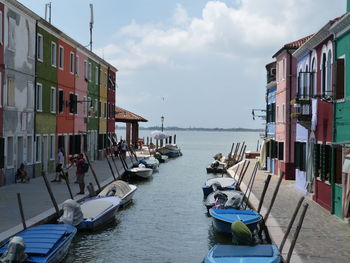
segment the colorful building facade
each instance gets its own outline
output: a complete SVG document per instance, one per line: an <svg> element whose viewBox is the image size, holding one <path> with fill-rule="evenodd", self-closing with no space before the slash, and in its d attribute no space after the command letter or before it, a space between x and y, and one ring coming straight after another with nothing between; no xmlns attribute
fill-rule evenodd
<svg viewBox="0 0 350 263"><path fill-rule="evenodd" d="M108 124L112 119L114 128L114 116L107 118L107 103L112 100L115 105L115 76L116 68L80 44L15 0L7 0L0 3L0 85L1 89L0 98L0 185L14 183L16 171L23 162L29 177L41 176L42 172L49 173L55 171L56 157L58 149L63 147L67 164L70 156L83 152L87 152L93 161L98 155L98 134L104 139L99 151L104 152L106 147L107 133L114 133L114 130L108 129ZM113 94L108 91L108 79L114 79Z"/></svg>

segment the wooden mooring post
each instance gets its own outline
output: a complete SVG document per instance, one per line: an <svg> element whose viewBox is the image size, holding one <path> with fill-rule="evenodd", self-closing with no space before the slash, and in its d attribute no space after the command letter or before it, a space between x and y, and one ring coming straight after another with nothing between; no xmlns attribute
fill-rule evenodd
<svg viewBox="0 0 350 263"><path fill-rule="evenodd" d="M105 155L105 156L107 160L109 168L110 168L112 175L115 181L116 179L116 178L111 164L108 156L106 152Z"/></svg>
<svg viewBox="0 0 350 263"><path fill-rule="evenodd" d="M174 136L174 144L176 144L176 133Z"/></svg>
<svg viewBox="0 0 350 263"><path fill-rule="evenodd" d="M60 215L60 212L55 198L50 185L45 172L43 170L42 175L42 176L44 180L45 184L49 194L55 210L57 217Z"/></svg>
<svg viewBox="0 0 350 263"><path fill-rule="evenodd" d="M74 200L74 197L71 190L69 183L68 174L68 172L66 172L64 173L65 177L64 175L64 180L66 184L69 194L72 200L73 198Z"/></svg>
<svg viewBox="0 0 350 263"><path fill-rule="evenodd" d="M85 156L90 168L96 183L99 191L101 191L101 187L96 174L94 169L93 166L92 166L88 156L86 152L85 155Z"/></svg>
<svg viewBox="0 0 350 263"><path fill-rule="evenodd" d="M115 168L118 175L118 179L122 177L121 176L117 166L115 160L113 156L113 154L111 154L111 158Z"/></svg>
<svg viewBox="0 0 350 263"><path fill-rule="evenodd" d="M22 224L24 229L28 228L26 226L26 224L24 214L22 203L21 197L20 193L17 193L17 198L20 212Z"/></svg>

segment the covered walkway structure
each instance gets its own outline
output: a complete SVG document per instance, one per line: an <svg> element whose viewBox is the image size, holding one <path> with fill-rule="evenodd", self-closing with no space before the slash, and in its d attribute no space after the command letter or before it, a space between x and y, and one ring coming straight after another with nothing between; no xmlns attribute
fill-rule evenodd
<svg viewBox="0 0 350 263"><path fill-rule="evenodd" d="M119 122L126 123L126 141L128 145L132 144L136 149L138 147L139 129L139 122L149 122L146 119L138 115L117 106L116 108L115 115L115 122Z"/></svg>

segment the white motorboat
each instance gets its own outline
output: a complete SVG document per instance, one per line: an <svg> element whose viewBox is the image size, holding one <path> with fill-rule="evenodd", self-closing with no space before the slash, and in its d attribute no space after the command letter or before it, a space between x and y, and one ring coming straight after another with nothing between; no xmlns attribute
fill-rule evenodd
<svg viewBox="0 0 350 263"><path fill-rule="evenodd" d="M139 166L140 167L135 167L127 170L127 173L131 176L136 176L141 178L145 178L146 179L151 177L153 173L153 169Z"/></svg>
<svg viewBox="0 0 350 263"><path fill-rule="evenodd" d="M182 156L181 149L175 144L168 144L164 146L157 149L157 153L158 152L163 155L165 155L171 158Z"/></svg>
<svg viewBox="0 0 350 263"><path fill-rule="evenodd" d="M137 186L128 183L121 180L118 180L113 182L108 185L100 192L98 196L100 197L111 196L115 196L120 197L121 201L120 205L122 206L128 203L132 200L134 194L137 189Z"/></svg>

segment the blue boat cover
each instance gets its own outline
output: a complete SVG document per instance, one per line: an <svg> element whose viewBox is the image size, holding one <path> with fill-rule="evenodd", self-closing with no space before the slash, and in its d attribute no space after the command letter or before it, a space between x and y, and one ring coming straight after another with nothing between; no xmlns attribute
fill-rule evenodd
<svg viewBox="0 0 350 263"><path fill-rule="evenodd" d="M214 258L217 257L272 257L273 255L273 250L272 245L268 244L265 245L247 246L220 245L216 246L214 250L212 255Z"/></svg>
<svg viewBox="0 0 350 263"><path fill-rule="evenodd" d="M213 208L209 210L210 215L214 218L228 223L231 223L236 221L239 220L246 224L252 224L258 222L262 219L262 216L258 213L256 211L248 210L227 209L217 209Z"/></svg>
<svg viewBox="0 0 350 263"><path fill-rule="evenodd" d="M34 254L43 255L47 255L54 248L57 243L67 235L71 233L76 231L76 228L70 225L62 224L52 225L54 224L46 224L48 225L43 225L31 227L15 235L22 237L26 246L25 253L32 255ZM7 250L8 242L0 248L0 254L2 254Z"/></svg>

